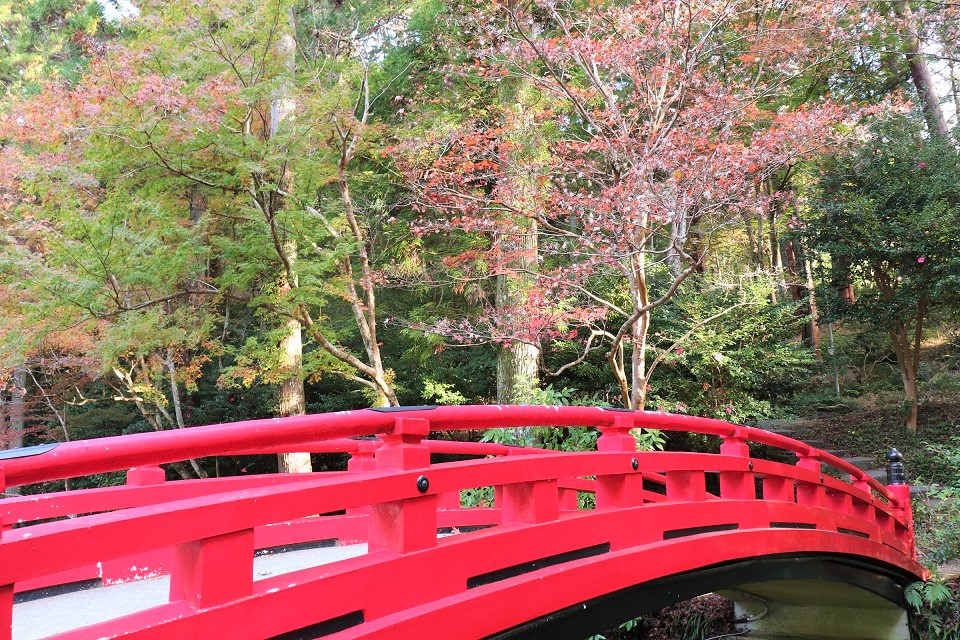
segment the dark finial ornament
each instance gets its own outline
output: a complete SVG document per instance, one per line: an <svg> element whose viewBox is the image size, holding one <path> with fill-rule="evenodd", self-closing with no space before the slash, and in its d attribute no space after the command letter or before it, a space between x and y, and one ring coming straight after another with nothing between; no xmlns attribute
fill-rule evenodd
<svg viewBox="0 0 960 640"><path fill-rule="evenodd" d="M904 459L902 454L894 447L887 456L887 485L901 485L906 484L905 475Z"/></svg>

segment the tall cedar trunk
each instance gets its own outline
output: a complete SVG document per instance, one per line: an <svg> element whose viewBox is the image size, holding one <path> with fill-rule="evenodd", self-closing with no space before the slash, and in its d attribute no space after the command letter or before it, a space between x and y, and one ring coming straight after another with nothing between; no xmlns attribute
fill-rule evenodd
<svg viewBox="0 0 960 640"><path fill-rule="evenodd" d="M819 353L820 340L819 327L819 313L815 291L815 283L813 273L813 265L805 251L803 259L806 278L810 315L810 321L808 326L810 345Z"/></svg>
<svg viewBox="0 0 960 640"><path fill-rule="evenodd" d="M540 349L538 345L514 340L510 345L501 347L498 352L497 367L497 399L499 403L506 404L526 401L530 394L538 388ZM497 276L496 287L496 304L499 309L505 309L522 304L527 290L533 283L533 272L537 267L536 257L538 246L536 222L528 219L518 223L526 228L510 242L516 244L519 255L510 266L514 272Z"/></svg>
<svg viewBox="0 0 960 640"><path fill-rule="evenodd" d="M905 33L905 55L910 69L911 77L921 102L925 118L931 135L943 138L948 137L949 129L940 102L938 93L923 52L919 29L916 20L907 2L895 2L893 8L903 25Z"/></svg>
<svg viewBox="0 0 960 640"><path fill-rule="evenodd" d="M23 446L23 440L25 424L26 368L20 366L14 371L9 402L9 426L8 435L10 448L18 448ZM13 486L6 489L6 495L20 495L20 486Z"/></svg>
<svg viewBox="0 0 960 640"><path fill-rule="evenodd" d="M952 59L948 60L948 65L950 73L951 95L954 105L955 114L960 114L960 82L958 82L958 75L956 67L956 62Z"/></svg>
<svg viewBox="0 0 960 640"><path fill-rule="evenodd" d="M522 305L530 288L534 283L538 263L537 256L539 249L537 224L531 217L513 219L511 232L515 234L497 239L514 257L507 272L497 276L495 302L498 309L509 309ZM516 340L499 349L497 363L497 401L503 404L527 401L531 393L539 388L540 345ZM529 161L527 155L539 153L541 144L522 139L513 147L511 186L514 192L514 205L518 210L527 211L536 206L539 188L536 183L537 172L530 170L536 159ZM531 108L526 104L531 95L529 83L525 82L517 90L516 105L511 116L521 136L535 131Z"/></svg>
<svg viewBox="0 0 960 640"><path fill-rule="evenodd" d="M809 263L802 256L802 248L797 239L791 239L783 243L783 250L785 274L790 275L787 284L791 300L797 303L807 300L807 309L800 304L796 311L797 317L805 320L801 330L801 341L816 348L818 340L816 325L816 317L817 313L812 280L812 275L809 271Z"/></svg>
<svg viewBox="0 0 960 640"><path fill-rule="evenodd" d="M298 319L290 318L284 323L285 335L279 347L283 359L282 364L285 376L279 387L278 416L283 417L304 415L306 411L302 375L302 327ZM285 67L284 77L275 92L271 105L270 137L275 139L281 126L290 124L294 117L295 103L292 94L292 85L296 69L296 51L294 14L292 7L288 9L287 25L281 32L277 42L277 52ZM283 258L287 267L280 277L279 292L281 297L290 294L297 285L295 269L297 254L296 241L288 236L282 244ZM282 473L312 472L309 452L278 453L278 470ZM288 161L281 182L289 192L293 190L293 174ZM283 207L283 201L279 198L274 198L274 214Z"/></svg>
<svg viewBox="0 0 960 640"><path fill-rule="evenodd" d="M626 408L640 410L645 408L647 397L646 383L647 379L647 366L646 361L650 323L649 294L647 279L647 259L646 246L649 241L649 236L641 233L638 244L640 250L633 260L633 284L631 285L634 309L648 309L641 313L631 329L632 344L630 393L626 398ZM643 229L647 228L649 219L645 214L642 219Z"/></svg>
<svg viewBox="0 0 960 640"><path fill-rule="evenodd" d="M787 285L784 272L784 264L778 227L781 210L779 201L771 199L771 204L768 208L768 236L770 255L770 265L776 279L777 288L772 295L772 300L775 304L780 300L785 298L787 291ZM767 179L764 183L764 188L767 196L773 196L774 186L771 179Z"/></svg>

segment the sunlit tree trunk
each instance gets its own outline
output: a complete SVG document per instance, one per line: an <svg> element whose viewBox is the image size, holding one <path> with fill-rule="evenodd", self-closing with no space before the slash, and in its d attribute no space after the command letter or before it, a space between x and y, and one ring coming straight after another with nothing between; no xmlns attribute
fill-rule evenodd
<svg viewBox="0 0 960 640"><path fill-rule="evenodd" d="M497 367L497 397L499 403L506 404L523 401L539 386L539 375L540 346L527 342L515 341L509 345L501 347L498 352ZM538 242L536 224L532 219L521 223L522 230L515 240L520 254L512 266L517 269L515 273L497 275L496 290L496 303L498 308L503 309L510 308L522 304L526 291L533 283L534 277L530 274L537 269L536 259Z"/></svg>
<svg viewBox="0 0 960 640"><path fill-rule="evenodd" d="M524 81L516 90L516 104L510 116L513 120L513 130L517 132L509 176L512 206L521 212L536 206L539 188L536 182L537 155L543 152L544 141L537 138L533 109L528 103L536 96L529 81ZM497 276L495 301L497 308L502 310L520 307L535 282L538 268L538 226L534 218L515 216L509 235L497 239L503 248L515 254L506 272ZM540 345L521 341L514 341L498 349L497 370L497 401L503 404L527 401L531 394L539 387Z"/></svg>
<svg viewBox="0 0 960 640"><path fill-rule="evenodd" d="M919 96L930 134L944 138L948 137L949 129L940 102L940 98L923 51L923 45L916 19L907 2L895 2L892 7L901 20L905 33L905 54L910 70L912 80Z"/></svg>
<svg viewBox="0 0 960 640"><path fill-rule="evenodd" d="M815 350L819 350L820 343L819 324L819 311L818 304L815 292L815 283L813 273L813 265L805 250L803 260L806 280L810 314L809 330L810 344Z"/></svg>
<svg viewBox="0 0 960 640"><path fill-rule="evenodd" d="M22 447L25 425L26 369L21 366L14 370L12 378L12 387L10 393L8 417L9 415L9 448L15 448ZM7 487L6 494L11 495L20 495L20 486Z"/></svg>
<svg viewBox="0 0 960 640"><path fill-rule="evenodd" d="M302 376L302 329L300 321L292 316L284 323L285 334L280 346L284 376L279 388L278 417L304 415L306 411L304 386ZM275 140L282 126L289 126L294 118L296 105L291 91L296 68L296 47L293 8L289 7L286 28L282 29L277 41L278 55L284 63L284 77L275 92L271 105L270 137ZM280 244L285 267L278 283L280 297L289 296L297 285L296 274L297 247L295 239L287 235ZM278 453L278 469L280 473L312 472L309 452ZM293 188L293 175L291 164L287 161L281 181L289 193ZM274 213L283 206L277 197L274 203Z"/></svg>

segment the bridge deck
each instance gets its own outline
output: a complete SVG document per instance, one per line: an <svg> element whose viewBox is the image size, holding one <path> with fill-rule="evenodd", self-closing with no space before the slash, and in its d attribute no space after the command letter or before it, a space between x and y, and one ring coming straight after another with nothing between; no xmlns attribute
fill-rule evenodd
<svg viewBox="0 0 960 640"><path fill-rule="evenodd" d="M169 596L170 575L162 575L108 586L91 585L64 592L60 589L42 590L20 595L13 608L13 640L38 640L49 636L166 604ZM363 555L368 551L365 543L343 546L326 546L293 550L256 556L253 561L254 581Z"/></svg>

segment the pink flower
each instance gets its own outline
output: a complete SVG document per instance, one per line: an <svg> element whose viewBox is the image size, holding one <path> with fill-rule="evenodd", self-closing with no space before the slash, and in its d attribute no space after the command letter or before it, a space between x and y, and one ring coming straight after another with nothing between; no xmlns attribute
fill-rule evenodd
<svg viewBox="0 0 960 640"><path fill-rule="evenodd" d="M652 390L652 386L650 385L646 385L645 389L646 391L650 391Z"/></svg>
<svg viewBox="0 0 960 640"><path fill-rule="evenodd" d="M733 410L731 407L727 407L726 406L725 411L727 414L732 414Z"/></svg>
<svg viewBox="0 0 960 640"><path fill-rule="evenodd" d="M680 348L679 347L676 351L676 354L681 355L684 353L684 349Z"/></svg>
<svg viewBox="0 0 960 640"><path fill-rule="evenodd" d="M923 169L926 167L926 163L924 162L919 162L917 166L919 167L917 168Z"/></svg>
<svg viewBox="0 0 960 640"><path fill-rule="evenodd" d="M925 261L925 257L923 256L919 257L918 257L917 261L918 263L923 264Z"/></svg>

